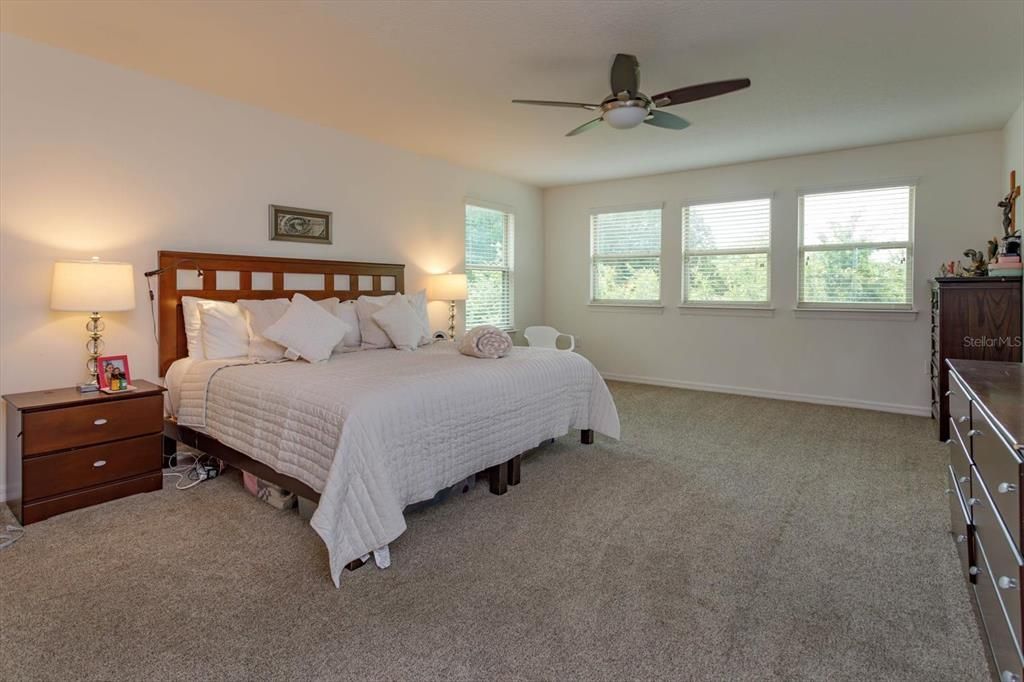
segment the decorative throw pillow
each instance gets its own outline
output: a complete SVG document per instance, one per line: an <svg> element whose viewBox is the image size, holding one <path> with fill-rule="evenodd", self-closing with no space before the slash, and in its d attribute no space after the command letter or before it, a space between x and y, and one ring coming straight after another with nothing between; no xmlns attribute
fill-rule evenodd
<svg viewBox="0 0 1024 682"><path fill-rule="evenodd" d="M182 296L182 302L188 353L189 357L196 359L205 359L201 329L203 324L200 315L200 304L209 305L229 311L236 308L236 304L231 302L217 301L191 296Z"/></svg>
<svg viewBox="0 0 1024 682"><path fill-rule="evenodd" d="M263 300L238 300L238 305L245 313L248 325L249 337L249 359L255 361L264 361L273 362L284 358L285 348L263 336L264 330L281 318L287 310L290 303L287 298L279 298Z"/></svg>
<svg viewBox="0 0 1024 682"><path fill-rule="evenodd" d="M207 301L198 304L201 322L201 333L204 355L206 359L245 357L249 356L249 337L248 326L243 311L235 304L225 305L221 302Z"/></svg>
<svg viewBox="0 0 1024 682"><path fill-rule="evenodd" d="M421 322L422 328L422 335L418 345L423 345L431 343L432 337L427 309L427 293L425 289L414 294L406 296L409 303L416 312Z"/></svg>
<svg viewBox="0 0 1024 682"><path fill-rule="evenodd" d="M389 303L394 296L379 297L361 296L357 301L357 313L361 338L361 348L366 349L376 349L393 347L393 343L386 333L373 318L373 314Z"/></svg>
<svg viewBox="0 0 1024 682"><path fill-rule="evenodd" d="M310 362L319 362L329 358L335 345L343 338L348 330L348 326L334 315L326 311L323 307L302 294L296 293L293 297L290 305L280 319L264 330L263 336L287 348L285 357L292 359L302 358Z"/></svg>
<svg viewBox="0 0 1024 682"><path fill-rule="evenodd" d="M337 317L347 324L350 328L341 342L335 348L335 352L348 352L359 350L361 345L361 337L359 327L358 315L356 308L356 301L351 300L347 301L340 301L335 308L334 313Z"/></svg>
<svg viewBox="0 0 1024 682"><path fill-rule="evenodd" d="M396 347L401 350L415 350L420 344L423 328L422 321L417 312L404 295L398 294L388 303L372 315L373 320L382 328Z"/></svg>

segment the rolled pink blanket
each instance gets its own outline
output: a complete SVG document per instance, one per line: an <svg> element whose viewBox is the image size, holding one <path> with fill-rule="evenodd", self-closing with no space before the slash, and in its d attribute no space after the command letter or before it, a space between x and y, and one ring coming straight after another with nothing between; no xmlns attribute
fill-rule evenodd
<svg viewBox="0 0 1024 682"><path fill-rule="evenodd" d="M468 356L481 358L496 359L507 355L513 346L512 338L505 332L491 325L480 325L467 332L460 341L458 345L459 352Z"/></svg>

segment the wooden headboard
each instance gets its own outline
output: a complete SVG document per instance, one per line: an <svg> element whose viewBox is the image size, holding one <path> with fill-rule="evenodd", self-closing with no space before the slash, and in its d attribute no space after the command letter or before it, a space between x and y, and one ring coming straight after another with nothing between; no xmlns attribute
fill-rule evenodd
<svg viewBox="0 0 1024 682"><path fill-rule="evenodd" d="M230 301L249 299L290 298L296 291L316 300L336 296L343 300L354 299L362 295L383 295L404 291L404 265L355 262L170 251L158 251L159 283L159 373L161 377L176 359L188 356L181 296L192 295L215 300ZM179 289L179 271L193 281ZM200 279L196 275L197 266L204 274Z"/></svg>

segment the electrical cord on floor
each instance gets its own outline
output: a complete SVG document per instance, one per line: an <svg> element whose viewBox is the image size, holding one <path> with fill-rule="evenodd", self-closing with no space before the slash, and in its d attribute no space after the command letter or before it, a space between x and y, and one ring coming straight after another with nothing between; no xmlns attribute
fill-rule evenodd
<svg viewBox="0 0 1024 682"><path fill-rule="evenodd" d="M24 536L24 529L17 525L5 524L0 530L0 550L10 547Z"/></svg>
<svg viewBox="0 0 1024 682"><path fill-rule="evenodd" d="M211 456L203 454L198 455L188 452L182 451L175 454L176 461L191 460L184 464L178 464L163 471L163 477L176 477L175 489L186 490L204 481L217 476L221 470L220 461Z"/></svg>

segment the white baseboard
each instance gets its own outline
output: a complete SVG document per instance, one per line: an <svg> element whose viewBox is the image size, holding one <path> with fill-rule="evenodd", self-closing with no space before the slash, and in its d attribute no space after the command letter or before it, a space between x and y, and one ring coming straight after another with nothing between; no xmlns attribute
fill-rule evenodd
<svg viewBox="0 0 1024 682"><path fill-rule="evenodd" d="M931 410L927 407L907 405L787 392L677 380L628 375L601 371L601 375L608 380L702 391L732 394L771 399L837 406L925 417L931 417Z"/></svg>

